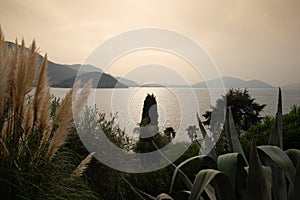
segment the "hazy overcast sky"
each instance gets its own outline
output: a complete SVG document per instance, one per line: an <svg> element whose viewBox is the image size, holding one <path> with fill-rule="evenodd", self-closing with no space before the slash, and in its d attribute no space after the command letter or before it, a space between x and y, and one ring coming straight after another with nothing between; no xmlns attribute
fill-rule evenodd
<svg viewBox="0 0 300 200"><path fill-rule="evenodd" d="M38 1L28 0L24 1L18 0L0 0L0 23L7 39L13 41L16 37L20 40L23 36L28 43L35 38L42 53L47 52L51 61L59 63L82 63L94 48L107 39L116 34L134 29L146 27L154 27L171 29L189 36L202 45L207 51L219 68L222 75L247 79L259 79L274 85L279 85L300 82L300 0L228 0L224 1L210 0L104 0L79 0L48 0ZM119 70L116 62L110 72L116 76L124 73ZM184 68L184 64L175 67ZM192 77L191 80L196 81L197 77ZM153 63L160 63L163 58ZM172 65L171 61L165 65ZM188 70L187 75L193 73ZM154 52L153 58L157 58ZM139 65L143 64L142 60Z"/></svg>

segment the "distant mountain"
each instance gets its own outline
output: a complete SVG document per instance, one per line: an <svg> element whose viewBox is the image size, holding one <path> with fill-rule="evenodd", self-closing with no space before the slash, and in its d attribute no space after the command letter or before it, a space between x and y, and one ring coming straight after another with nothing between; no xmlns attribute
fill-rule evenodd
<svg viewBox="0 0 300 200"><path fill-rule="evenodd" d="M257 80L253 80L247 81L237 78L227 77L221 77L223 80L225 88L273 88L273 86L262 81ZM198 87L205 88L208 86L205 84L209 84L212 88L214 88L218 87L218 81L220 81L220 78L216 78L216 79L209 80L205 82L199 82L195 84L193 84L194 87Z"/></svg>
<svg viewBox="0 0 300 200"><path fill-rule="evenodd" d="M47 65L48 65L47 69L47 73L49 80L50 85L57 83L65 79L71 78L77 74L77 71L67 66L71 66L69 65L63 65L48 61ZM38 59L39 67L43 59L43 56L39 54L38 57ZM6 42L9 47L15 46L14 45L14 43L10 42Z"/></svg>
<svg viewBox="0 0 300 200"><path fill-rule="evenodd" d="M83 79L86 80L90 79L97 80L97 76L103 74L101 80L103 83L100 82L96 87L102 87L109 88L118 87L123 88L128 86L131 87L137 87L141 86L146 87L161 87L161 85L155 84L145 84L143 85L131 80L125 78L119 77L115 78L112 76L103 72L101 69L91 65L85 65L75 64L71 65L63 64L59 64L49 61L48 62L47 74L48 76L50 85L56 87L71 87L74 82L76 75L82 76ZM257 80L253 80L247 81L241 79L229 77L222 77L225 87L228 88L272 88L273 86L266 83L262 81ZM199 82L191 86L196 87L207 88L206 83L208 83L213 87L217 87L217 79L213 79L206 82ZM284 86L282 88L300 88L300 83ZM177 85L169 84L168 87L190 87L186 85ZM43 59L43 55L38 55L38 62L41 63ZM8 41L7 44L10 47L14 46L14 43ZM80 68L80 73L77 72Z"/></svg>
<svg viewBox="0 0 300 200"><path fill-rule="evenodd" d="M141 87L170 87L168 86L156 83L147 83L145 84L141 84L140 88Z"/></svg>
<svg viewBox="0 0 300 200"><path fill-rule="evenodd" d="M129 87L121 83L116 79L112 76L108 74L104 73L96 72L91 72L89 73L82 74L78 76L77 76L77 80L79 80L80 79L82 83L86 83L90 80L92 80L92 87L95 88L127 88ZM76 78L75 76L68 79L62 81L56 84L53 84L52 87L57 87L68 88L72 87L76 79ZM99 82L98 80L99 78Z"/></svg>
<svg viewBox="0 0 300 200"><path fill-rule="evenodd" d="M295 84L290 84L282 86L282 88L287 89L300 89L300 83L293 83Z"/></svg>
<svg viewBox="0 0 300 200"><path fill-rule="evenodd" d="M64 65L67 67L71 69L77 71L75 72L79 72L80 69L80 73L79 74L87 73L92 72L98 72L103 73L102 69L99 68L92 65L86 64L88 65L74 64L72 65Z"/></svg>
<svg viewBox="0 0 300 200"><path fill-rule="evenodd" d="M117 80L121 83L130 87L138 87L141 85L136 82L129 79L128 79L121 77L116 77Z"/></svg>
<svg viewBox="0 0 300 200"><path fill-rule="evenodd" d="M52 62L48 60L47 65L48 65L47 70L47 74L49 81L50 86L57 87L68 87L66 88L72 87L72 86L77 75L81 76L81 74L84 81L83 82L92 78L97 81L97 75L98 77L102 74L103 74L100 80L104 82L98 84L98 87L110 88L117 87L122 88L126 88L127 86L123 84L118 82L114 77L103 72L101 69L91 65L87 65L75 64L71 65L63 64L59 64ZM43 56L39 54L38 58L39 68L44 57ZM9 48L14 47L14 43L10 42L6 42ZM78 73L78 72L80 68L80 73Z"/></svg>

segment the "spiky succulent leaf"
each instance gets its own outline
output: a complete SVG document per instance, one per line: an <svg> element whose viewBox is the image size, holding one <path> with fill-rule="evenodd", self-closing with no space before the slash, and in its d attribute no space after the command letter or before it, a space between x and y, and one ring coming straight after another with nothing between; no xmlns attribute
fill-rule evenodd
<svg viewBox="0 0 300 200"><path fill-rule="evenodd" d="M197 119L200 130L202 134L202 136L204 139L204 144L206 149L209 149L207 150L204 149L204 152L201 152L201 148L202 149L204 148L202 147L201 146L197 141L198 146L199 144L200 152L201 154L205 153L209 156L212 157L216 162L217 158L217 155L215 150L214 145L212 141L210 136L208 136L207 132L202 123L198 114L197 115Z"/></svg>
<svg viewBox="0 0 300 200"><path fill-rule="evenodd" d="M225 125L225 129L226 135L230 148L231 152L236 153L240 153L243 157L246 163L248 164L248 162L245 155L239 139L239 137L236 130L235 126L231 109L229 107L228 112L228 113L226 117Z"/></svg>
<svg viewBox="0 0 300 200"><path fill-rule="evenodd" d="M296 170L295 180L294 187L295 188L291 189L289 195L290 193L290 199L293 200L299 200L300 198L300 189L299 191L300 185L300 164L298 164Z"/></svg>
<svg viewBox="0 0 300 200"><path fill-rule="evenodd" d="M287 199L294 187L294 183L296 172L296 170L292 162L284 151L280 148L276 146L260 146L258 148L261 160L263 164L271 167L272 171L272 190L273 198L276 200ZM286 177L289 182L289 192L286 190L287 186Z"/></svg>
<svg viewBox="0 0 300 200"><path fill-rule="evenodd" d="M229 180L226 175L219 171L211 169L204 169L206 170L202 170L196 175L189 199L190 200L198 200L205 189L210 183L213 187L215 191L215 195L217 199L231 200L234 199L234 193L232 189L231 184Z"/></svg>
<svg viewBox="0 0 300 200"><path fill-rule="evenodd" d="M289 149L284 152L289 156L290 159L293 163L294 167L298 167L296 166L300 165L300 150L296 149Z"/></svg>
<svg viewBox="0 0 300 200"><path fill-rule="evenodd" d="M296 173L295 177L294 188L290 187L289 194L289 199L293 200L297 200L300 199L300 189L299 191L300 185L300 150L296 149L290 149L285 151L286 153L289 157L293 164L296 169Z"/></svg>
<svg viewBox="0 0 300 200"><path fill-rule="evenodd" d="M258 152L261 152L265 153L268 157L270 159L278 166L285 175L291 184L293 184L295 178L296 172L296 170L292 162L289 158L288 156L283 150L276 146L258 146L260 147L256 147L261 151ZM263 162L264 162L263 158L262 161Z"/></svg>
<svg viewBox="0 0 300 200"><path fill-rule="evenodd" d="M272 127L271 133L269 136L268 144L270 145L274 145L280 147L282 150L283 148L283 136L282 119L282 99L281 90L279 87L278 100L277 110L274 123Z"/></svg>
<svg viewBox="0 0 300 200"><path fill-rule="evenodd" d="M225 174L229 179L232 185L236 195L237 199L242 199L240 200L246 199L247 178L247 174L244 168L247 165L244 160L240 153L229 153L228 154L222 155L218 157L218 170L219 170Z"/></svg>
<svg viewBox="0 0 300 200"><path fill-rule="evenodd" d="M257 152L256 146L254 138L252 140L252 145L250 155L249 169L248 176L247 198L249 200L254 200L252 199L259 200L271 200L271 184L268 184L267 178L266 178L264 170Z"/></svg>
<svg viewBox="0 0 300 200"><path fill-rule="evenodd" d="M211 168L217 168L217 164L216 163L211 157L201 155L199 156L195 156L188 159L180 163L175 169L173 173L173 174L170 187L169 194L171 194L172 193L175 182L177 175L182 179L186 186L189 190L191 189L193 184L192 183L188 177L181 171L181 167L182 167L187 164L197 159L203 160L206 165Z"/></svg>

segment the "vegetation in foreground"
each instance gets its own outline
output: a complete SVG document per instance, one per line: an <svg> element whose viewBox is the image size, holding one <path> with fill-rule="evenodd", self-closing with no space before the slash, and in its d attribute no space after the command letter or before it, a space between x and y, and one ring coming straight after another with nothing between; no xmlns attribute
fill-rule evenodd
<svg viewBox="0 0 300 200"><path fill-rule="evenodd" d="M72 94L78 93L76 86L68 92L58 108L55 115L51 118L50 97L50 90L47 79L46 72L47 55L39 67L37 60L37 50L34 42L32 43L29 52L25 48L24 40L20 48L16 42L15 47L7 48L2 31L0 29L0 72L1 76L0 101L0 149L1 153L0 158L0 199L93 199L97 197L90 189L86 179L81 177L92 157L92 153L84 159L65 146L72 124ZM80 112L89 93L89 85L86 85L79 93L75 102L77 110L74 112ZM37 68L39 68L39 74L35 92L33 96L29 95L35 81Z"/></svg>
<svg viewBox="0 0 300 200"><path fill-rule="evenodd" d="M46 73L46 57L40 68L36 60L37 52L34 41L29 51L25 51L24 41L20 47L7 48L0 30L0 72L2 76L0 92L0 128L1 132L0 141L0 199L7 199L252 199L287 199L294 200L299 199L300 177L300 151L292 148L299 148L300 107L294 106L289 114L282 115L280 94L276 117L269 117L261 118L250 124L243 127L248 131L241 136L236 128L242 127L238 122L234 123L235 112L228 112L224 135L209 155L205 156L199 155L199 143L193 137L197 127L190 127L189 133L193 143L185 153L173 164L155 172L140 174L129 174L112 169L92 158L81 142L72 123L71 106L72 93L78 93L75 86L62 101L55 99L50 100L50 96ZM175 130L170 127L151 141L134 142L115 123L113 116L109 121L106 116L95 109L87 109L83 114L83 121L93 117L95 126L100 126L109 139L121 148L127 151L147 152L155 150L153 143L163 146L172 140ZM76 108L82 108L88 93L88 85L78 96ZM39 69L37 88L32 98L28 95L35 80L35 73ZM151 123L145 114L140 126ZM199 127L203 135L208 134L199 120ZM260 145L271 144L256 147L256 143ZM140 144L146 142L146 146Z"/></svg>
<svg viewBox="0 0 300 200"><path fill-rule="evenodd" d="M192 200L205 199L209 200L214 199L229 199L265 200L272 199L279 200L284 199L295 200L300 198L300 194L299 190L300 184L300 150L294 149L283 150L282 108L281 91L279 88L277 112L268 139L268 145L256 146L254 136L252 139L249 159L247 159L241 144L239 138L234 122L232 113L230 107L227 113L225 125L226 139L229 145L230 153L224 154L217 157L214 147L208 155L201 155L192 157L184 161L175 167L172 178L168 194L162 193L155 197L133 187L133 189L141 199L187 199ZM192 180L180 169L194 160L200 160L208 166L208 169L200 170ZM183 190L174 190L175 181L178 176L187 187ZM203 145L208 145L207 143L212 142L211 137L207 133L199 119L199 126L204 138L206 135L208 138Z"/></svg>

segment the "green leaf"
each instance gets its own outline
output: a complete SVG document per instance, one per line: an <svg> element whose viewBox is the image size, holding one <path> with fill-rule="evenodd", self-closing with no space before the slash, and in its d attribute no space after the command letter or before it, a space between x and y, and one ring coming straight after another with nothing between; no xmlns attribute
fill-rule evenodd
<svg viewBox="0 0 300 200"><path fill-rule="evenodd" d="M296 166L300 165L300 150L296 149L289 149L285 151L287 155L288 155L290 159L293 163L294 167L298 167Z"/></svg>
<svg viewBox="0 0 300 200"><path fill-rule="evenodd" d="M155 200L173 200L173 198L167 194L163 193L159 195L158 195Z"/></svg>
<svg viewBox="0 0 300 200"><path fill-rule="evenodd" d="M201 170L196 176L191 192L191 196L190 194L189 200L198 200L206 187L210 184L212 185L215 190L215 196L219 199L230 200L234 199L234 195L229 179L221 172L216 170L210 169L204 169L206 170Z"/></svg>
<svg viewBox="0 0 300 200"><path fill-rule="evenodd" d="M299 200L300 198L300 189L299 191L300 185L300 164L298 164L296 171L296 173L294 187L291 191L291 199L294 200Z"/></svg>
<svg viewBox="0 0 300 200"><path fill-rule="evenodd" d="M289 157L293 164L296 169L296 173L295 178L294 187L290 187L289 194L289 199L293 200L297 200L300 199L300 189L299 191L300 185L300 150L296 149L290 149L285 151L286 153Z"/></svg>
<svg viewBox="0 0 300 200"><path fill-rule="evenodd" d="M284 151L280 148L276 146L260 146L258 148L261 160L262 160L263 164L271 167L272 171L272 192L274 200L288 199L286 198L291 195L291 191L292 191L294 187L294 183L296 172L296 170L292 162ZM285 189L287 188L286 178L287 178L290 184L289 185L289 190Z"/></svg>
<svg viewBox="0 0 300 200"><path fill-rule="evenodd" d="M206 188L204 190L205 192L209 198L209 200L218 200L216 198L215 189L211 186L213 185L208 184Z"/></svg>
<svg viewBox="0 0 300 200"><path fill-rule="evenodd" d="M192 187L192 183L188 177L184 174L180 168L191 161L202 157L203 156L194 156L196 157L192 157L180 163L175 169L173 173L173 174L170 187L169 193L171 194L173 189L176 178L178 173L179 173L180 178L183 180L188 189L191 189Z"/></svg>
<svg viewBox="0 0 300 200"><path fill-rule="evenodd" d="M274 124L273 125L271 133L269 136L268 144L271 145L277 146L283 149L283 136L282 119L282 99L281 90L279 87L278 100L277 111Z"/></svg>
<svg viewBox="0 0 300 200"><path fill-rule="evenodd" d="M228 114L226 116L225 126L225 130L228 142L229 142L229 147L230 145L231 152L236 153L240 153L243 157L246 163L248 164L247 160L240 142L239 137L236 130L235 126L231 109L229 108Z"/></svg>
<svg viewBox="0 0 300 200"><path fill-rule="evenodd" d="M206 130L203 125L199 116L197 112L197 116L196 114L197 118L197 119L201 133L202 133L202 137L205 138L207 134Z"/></svg>
<svg viewBox="0 0 300 200"><path fill-rule="evenodd" d="M200 159L205 161L203 162L210 167L215 168L216 168L216 164L214 160L210 157L201 155L197 156L195 156L188 159L180 163L175 169L173 173L173 174L170 187L169 194L172 194L172 192L177 175L178 174L180 175L178 176L182 179L189 190L191 189L193 184L192 183L188 177L182 172L180 168L192 161L196 159Z"/></svg>
<svg viewBox="0 0 300 200"><path fill-rule="evenodd" d="M294 167L292 162L289 158L288 156L283 150L276 146L259 146L258 149L266 154L281 170L285 175L291 184L293 184L295 179L296 171L295 167ZM262 162L264 162L263 159Z"/></svg>
<svg viewBox="0 0 300 200"><path fill-rule="evenodd" d="M271 167L267 166L262 166L264 177L268 186L271 186L272 184L272 171ZM246 168L245 166L245 171L246 171L248 175L249 171L249 166L247 166Z"/></svg>
<svg viewBox="0 0 300 200"><path fill-rule="evenodd" d="M203 136L205 148L210 150L210 152L202 152L200 151L200 153L205 153L209 156L212 157L216 162L217 158L217 155L215 150L214 145L212 142L211 137L210 138L207 134L207 132L202 123L198 114L197 115L197 119L201 133L202 133L202 138ZM197 143L199 146L199 148L200 150L203 149L200 144L198 140Z"/></svg>
<svg viewBox="0 0 300 200"><path fill-rule="evenodd" d="M252 145L250 155L249 169L248 176L247 200L271 200L271 186L273 186L269 183L268 185L268 182L266 178L265 173L258 155L254 138L252 138Z"/></svg>
<svg viewBox="0 0 300 200"><path fill-rule="evenodd" d="M229 179L232 185L236 195L237 199L242 199L240 200L246 199L247 178L247 174L244 168L247 165L244 160L240 153L229 153L228 154L222 155L218 157L218 170L219 170L225 174Z"/></svg>

